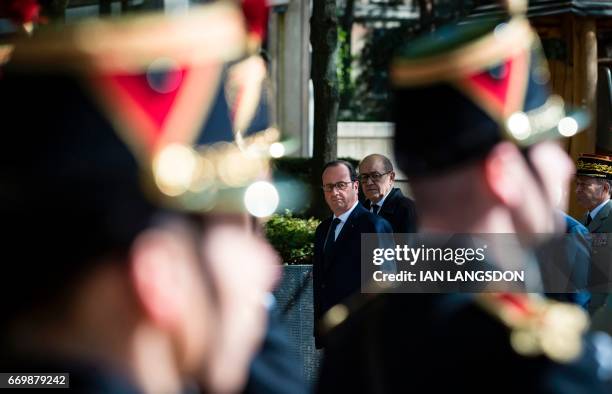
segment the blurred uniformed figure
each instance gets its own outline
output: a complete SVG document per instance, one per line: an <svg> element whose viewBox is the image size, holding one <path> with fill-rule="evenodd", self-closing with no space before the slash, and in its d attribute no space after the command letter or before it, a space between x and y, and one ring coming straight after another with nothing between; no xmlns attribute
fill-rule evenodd
<svg viewBox="0 0 612 394"><path fill-rule="evenodd" d="M278 278L278 258L269 245L253 232L244 208L263 206L259 196L272 186L260 182L269 171L269 149L281 136L270 125L262 88L265 67L251 56L252 36L248 33L242 11L230 1L191 7L188 14L143 14L116 19L88 20L73 24L35 29L31 37L15 40L9 61L0 72L0 102L4 152L0 160L0 208L4 226L1 290L1 372L69 372L71 391L90 393L105 392L177 393L201 388L211 392L236 392L246 383L250 362L263 338L268 316L264 300Z"/></svg>
<svg viewBox="0 0 612 394"><path fill-rule="evenodd" d="M513 234L524 244L533 243L534 235L565 231L564 223L554 211L558 186L568 183L573 172L572 161L553 139L576 133L585 123L581 114L569 114L561 98L550 94L547 85L549 74L535 34L523 16L513 16L506 19L455 25L439 29L432 35L409 43L394 57L390 73L395 95L395 154L399 167L409 178L420 213L420 230L432 234ZM472 392L521 393L609 393L612 387L605 381L612 377L607 355L611 350L607 335L595 343L583 335L589 323L586 314L577 306L547 300L534 294L517 293L443 294L388 294L364 294L345 304L332 308L325 317L326 352L318 389L322 393ZM487 255L502 255L516 252L511 250L488 250Z"/></svg>

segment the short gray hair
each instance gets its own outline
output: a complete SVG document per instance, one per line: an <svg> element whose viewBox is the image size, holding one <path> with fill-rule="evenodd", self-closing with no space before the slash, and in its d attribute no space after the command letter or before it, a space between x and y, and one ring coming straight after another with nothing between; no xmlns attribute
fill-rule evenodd
<svg viewBox="0 0 612 394"><path fill-rule="evenodd" d="M612 198L612 179L604 179L603 182L604 183L608 185L609 190L609 194Z"/></svg>

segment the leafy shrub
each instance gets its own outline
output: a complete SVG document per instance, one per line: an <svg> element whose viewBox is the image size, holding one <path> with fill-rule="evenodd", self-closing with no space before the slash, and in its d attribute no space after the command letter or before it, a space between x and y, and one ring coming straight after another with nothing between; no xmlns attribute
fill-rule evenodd
<svg viewBox="0 0 612 394"><path fill-rule="evenodd" d="M294 217L290 211L286 211L283 215L274 215L269 219L265 225L265 230L266 236L274 248L277 250L285 264L312 264L315 233L316 228L320 222L314 218L302 219Z"/></svg>

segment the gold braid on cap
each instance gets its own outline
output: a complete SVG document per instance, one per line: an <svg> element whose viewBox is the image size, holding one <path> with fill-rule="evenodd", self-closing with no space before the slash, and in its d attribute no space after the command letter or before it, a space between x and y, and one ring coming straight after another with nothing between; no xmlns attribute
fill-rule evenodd
<svg viewBox="0 0 612 394"><path fill-rule="evenodd" d="M602 173L612 174L612 165L603 164L599 163L586 162L581 160L579 160L577 164L577 169L579 170L592 171L596 171ZM601 174L593 174L592 176L606 177L602 174Z"/></svg>

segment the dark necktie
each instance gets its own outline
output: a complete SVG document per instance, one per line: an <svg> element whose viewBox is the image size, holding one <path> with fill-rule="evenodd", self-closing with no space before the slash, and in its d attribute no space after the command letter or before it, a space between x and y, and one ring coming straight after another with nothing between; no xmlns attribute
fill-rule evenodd
<svg viewBox="0 0 612 394"><path fill-rule="evenodd" d="M378 214L379 210L380 210L380 206L376 204L375 203L372 207L372 210L374 214Z"/></svg>
<svg viewBox="0 0 612 394"><path fill-rule="evenodd" d="M334 218L329 229L325 243L324 250L324 254L325 256L329 256L331 248L335 242L335 232L337 227L341 222L342 221L338 218Z"/></svg>
<svg viewBox="0 0 612 394"><path fill-rule="evenodd" d="M591 212L587 213L586 224L587 227L591 222L592 220L590 213Z"/></svg>

